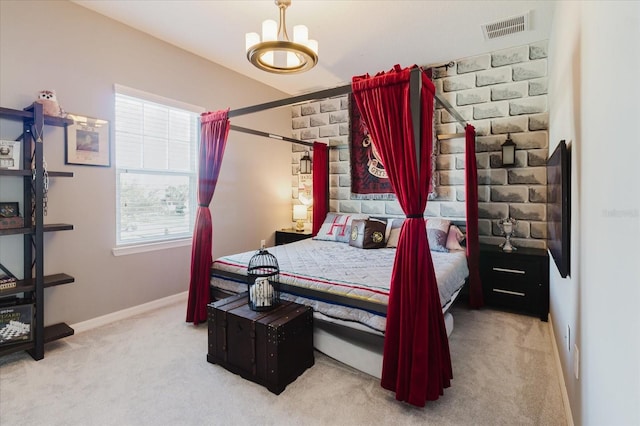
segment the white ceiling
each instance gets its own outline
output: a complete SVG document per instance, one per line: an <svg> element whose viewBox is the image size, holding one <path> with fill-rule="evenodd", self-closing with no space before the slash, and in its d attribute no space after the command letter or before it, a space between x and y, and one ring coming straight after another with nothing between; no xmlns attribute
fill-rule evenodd
<svg viewBox="0 0 640 426"><path fill-rule="evenodd" d="M290 94L300 94L350 83L351 76L387 70L397 63L403 66L437 64L549 38L555 4L551 1L435 1L293 0L286 14L288 32L292 32L293 25L304 24L309 27L309 37L319 41L319 64L307 73L291 75L276 75L255 69L246 59L244 36L246 32L259 32L264 19L278 19L278 9L272 0L231 1L213 0L192 1L188 0L74 0L79 4L254 79ZM484 40L481 25L524 13L531 10L530 31L488 41Z"/></svg>

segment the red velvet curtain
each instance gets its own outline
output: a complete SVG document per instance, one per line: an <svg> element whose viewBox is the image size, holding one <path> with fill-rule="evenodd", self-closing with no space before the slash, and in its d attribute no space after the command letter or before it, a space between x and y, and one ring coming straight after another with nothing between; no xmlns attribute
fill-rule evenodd
<svg viewBox="0 0 640 426"><path fill-rule="evenodd" d="M312 232L313 236L317 235L329 209L328 202L328 147L325 143L314 142L313 149L313 162L312 166L313 178L313 221Z"/></svg>
<svg viewBox="0 0 640 426"><path fill-rule="evenodd" d="M467 125L465 131L465 168L466 202L466 245L469 273L469 303L472 308L479 308L484 306L482 288L479 271L479 248L478 225L478 191L477 170L475 144L475 130L473 126Z"/></svg>
<svg viewBox="0 0 640 426"><path fill-rule="evenodd" d="M206 307L209 302L209 292L210 270L212 262L212 249L213 231L211 213L209 208L218 179L230 126L229 126L228 109L222 111L203 113L201 117L201 141L199 153L198 199L192 249L191 274L186 321L196 324L207 321L207 314Z"/></svg>
<svg viewBox="0 0 640 426"><path fill-rule="evenodd" d="M382 160L400 205L407 217L401 229L390 286L390 293L385 336L383 366L381 386L396 392L396 399L417 406L424 406L427 400L434 400L443 394L443 389L450 386L452 371L448 342L433 265L427 239L425 223L423 216L426 207L431 171L432 132L435 88L433 84L422 71L421 112L420 171L416 163L417 156L413 131L410 101L410 68L402 69L397 65L393 70L371 77L367 75L353 78L352 83L354 98L372 135L373 142Z"/></svg>

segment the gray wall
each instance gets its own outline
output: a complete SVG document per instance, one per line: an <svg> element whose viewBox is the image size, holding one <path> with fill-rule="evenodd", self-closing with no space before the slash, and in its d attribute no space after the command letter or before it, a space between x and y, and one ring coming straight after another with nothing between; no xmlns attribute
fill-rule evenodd
<svg viewBox="0 0 640 426"><path fill-rule="evenodd" d="M571 272L569 277L562 279L552 261L550 267L550 300L551 318L575 425L640 425L640 312L638 305L640 294L638 262L640 258L640 173L638 165L640 154L636 124L640 118L638 76L640 72L640 4L633 2L558 2L550 45L550 74L549 97L551 150L563 138L570 144L572 165ZM567 326L572 330L568 337Z"/></svg>
<svg viewBox="0 0 640 426"><path fill-rule="evenodd" d="M41 89L55 89L63 107L70 112L114 121L113 83L117 83L212 110L252 105L284 97L282 93L68 1L1 1L0 6L0 106L21 109L31 104ZM115 245L115 168L65 165L61 129L49 129L45 134L45 156L50 170L73 171L75 178L52 179L49 197L49 213L44 223L74 223L75 230L48 234L45 238L45 274L65 272L77 278L75 283L45 290L45 323L49 324L62 321L72 324L185 291L189 284L190 246L125 256L114 257L110 251ZM290 222L290 145L231 131L219 181L211 206L214 225L213 256L259 248L260 239L273 240L275 230ZM288 111L275 110L232 120L233 123L280 134L287 132L291 124ZM0 242L0 259L20 263L15 254L22 251L21 238L3 237ZM0 201L16 201L12 185L3 179L0 189ZM19 130L3 121L0 137L16 138Z"/></svg>

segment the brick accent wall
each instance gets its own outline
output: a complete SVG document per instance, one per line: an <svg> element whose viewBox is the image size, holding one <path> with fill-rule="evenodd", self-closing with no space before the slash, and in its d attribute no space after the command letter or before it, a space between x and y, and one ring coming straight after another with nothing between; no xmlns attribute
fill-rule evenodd
<svg viewBox="0 0 640 426"><path fill-rule="evenodd" d="M497 244L504 240L497 225L497 220L509 216L518 220L513 240L515 246L546 248L546 160L548 155L547 40L458 60L453 68L434 68L434 82L437 89L476 130L476 150L479 186L479 229L481 242ZM292 107L292 137L304 140L325 142L330 145L330 211L390 216L404 215L396 201L369 200L350 200L349 137L349 96L343 96ZM436 166L438 197L427 204L425 215L463 219L465 215L464 194L464 138L438 140ZM464 132L462 128L445 109L437 108L435 113L436 129L438 135ZM516 164L512 167L501 167L501 145L505 140L508 132L516 145ZM306 148L292 144L292 197L297 204L297 193L299 160Z"/></svg>
<svg viewBox="0 0 640 426"><path fill-rule="evenodd" d="M337 97L308 103L291 107L292 117L292 138L312 142L324 142L334 149L329 149L330 171L330 187L331 211L340 211L336 199L348 200L350 196L350 180L348 144L349 140L349 111L348 96ZM307 150L313 159L312 149L303 145L292 144L292 204L299 204L298 195L298 185L299 161ZM310 214L309 219L305 227L310 228Z"/></svg>

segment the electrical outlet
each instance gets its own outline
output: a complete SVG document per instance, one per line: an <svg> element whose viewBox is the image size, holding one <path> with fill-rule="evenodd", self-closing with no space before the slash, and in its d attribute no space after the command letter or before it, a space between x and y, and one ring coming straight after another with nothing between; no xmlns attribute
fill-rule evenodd
<svg viewBox="0 0 640 426"><path fill-rule="evenodd" d="M579 379L579 351L577 345L574 344L574 360L573 358L574 364L574 373L576 380Z"/></svg>
<svg viewBox="0 0 640 426"><path fill-rule="evenodd" d="M567 324L566 333L566 337L565 335L566 341L566 347L568 352L572 351L571 350L571 332L570 325Z"/></svg>
<svg viewBox="0 0 640 426"><path fill-rule="evenodd" d="M265 240L263 239L264 240L260 240L260 247L263 248L265 247Z"/></svg>

